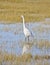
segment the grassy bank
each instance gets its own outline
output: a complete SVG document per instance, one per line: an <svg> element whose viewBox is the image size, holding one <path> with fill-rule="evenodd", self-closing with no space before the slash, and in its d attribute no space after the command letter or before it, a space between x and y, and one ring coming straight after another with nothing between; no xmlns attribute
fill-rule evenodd
<svg viewBox="0 0 50 65"><path fill-rule="evenodd" d="M22 21L20 16L22 15L26 16L25 17L26 22L33 21L37 21L42 20L47 17L50 17L50 0L37 0L39 1L35 0L37 1L33 0L26 0L28 1L22 0L0 0L0 23L2 21L3 23L14 23ZM1 20L5 20L3 21ZM11 21L12 22L10 22L10 21Z"/></svg>
<svg viewBox="0 0 50 65"><path fill-rule="evenodd" d="M0 54L0 65L4 64L2 65L6 64L4 65L22 65L20 64L26 65L30 65L28 64L33 65L31 64L36 65L44 65L42 64L46 65L49 65L50 63L48 60L50 60L50 56L46 55L47 56L39 56L37 55L33 57L31 54L20 56L15 56L10 54L4 53L6 54Z"/></svg>

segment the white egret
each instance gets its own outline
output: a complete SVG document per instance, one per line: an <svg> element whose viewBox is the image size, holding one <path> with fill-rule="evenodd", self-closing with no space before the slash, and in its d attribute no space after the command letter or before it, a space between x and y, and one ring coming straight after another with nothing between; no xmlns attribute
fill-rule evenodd
<svg viewBox="0 0 50 65"><path fill-rule="evenodd" d="M23 22L23 30L25 37L25 41L27 37L28 39L29 42L29 38L32 34L28 28L26 28L25 24L24 17L25 16L21 15Z"/></svg>

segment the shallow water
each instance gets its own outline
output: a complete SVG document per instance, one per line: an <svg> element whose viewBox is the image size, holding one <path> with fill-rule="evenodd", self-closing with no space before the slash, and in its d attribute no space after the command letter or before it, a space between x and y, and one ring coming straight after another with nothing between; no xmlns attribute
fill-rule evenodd
<svg viewBox="0 0 50 65"><path fill-rule="evenodd" d="M0 24L0 50L4 52L15 54L20 55L22 53L22 49L23 45L28 43L27 39L25 42L25 36L24 38L23 30L22 23L17 23L15 24ZM34 44L35 43L35 45L32 45L32 47L30 51L32 55L50 55L50 48L47 48L47 49L44 47L41 49L37 47L36 48L36 43L37 43L41 40L48 40L46 41L50 42L50 25L49 24L45 24L41 22L36 23L38 22L34 23L26 23L26 27L29 28L32 33L34 37L30 37L30 42L29 40L30 44L33 43ZM33 42L35 38L36 42L34 42Z"/></svg>

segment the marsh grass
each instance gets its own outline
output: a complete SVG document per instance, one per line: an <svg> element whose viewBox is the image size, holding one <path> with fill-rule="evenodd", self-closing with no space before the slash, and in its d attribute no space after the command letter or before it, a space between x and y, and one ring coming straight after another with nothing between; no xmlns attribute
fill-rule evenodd
<svg viewBox="0 0 50 65"><path fill-rule="evenodd" d="M47 40L41 40L37 43L37 47L41 48L45 47L46 48L50 48L50 42Z"/></svg>
<svg viewBox="0 0 50 65"><path fill-rule="evenodd" d="M43 59L50 59L50 56L48 55L42 56L36 55L35 54L34 59L36 60L40 59L38 60Z"/></svg>
<svg viewBox="0 0 50 65"><path fill-rule="evenodd" d="M3 65L1 64L5 65L4 64L8 65L6 64L11 65L21 65L19 64L30 65L28 64L33 65L31 64L36 65L49 65L50 63L48 60L50 60L50 56L46 55L47 56L39 56L37 55L33 56L30 54L26 54L25 56L25 54L22 56L18 56L11 54L13 55L5 53L6 54L2 54L2 52L1 51L0 58L0 65Z"/></svg>
<svg viewBox="0 0 50 65"><path fill-rule="evenodd" d="M34 0L35 1L29 0L30 1L26 0L28 1L22 0L0 0L0 20L1 22L0 23L12 23L21 22L19 21L23 22L22 21L20 17L22 15L23 15L25 16L25 20L26 22L30 21L28 22L33 21L37 21L44 20L44 18L49 17L50 17L50 1L48 0L43 0L45 1L41 0L36 1ZM3 20L5 21L2 21Z"/></svg>
<svg viewBox="0 0 50 65"><path fill-rule="evenodd" d="M41 49L44 47L47 49L50 48L50 41L42 39L40 40L34 39L32 43L29 45L37 47Z"/></svg>

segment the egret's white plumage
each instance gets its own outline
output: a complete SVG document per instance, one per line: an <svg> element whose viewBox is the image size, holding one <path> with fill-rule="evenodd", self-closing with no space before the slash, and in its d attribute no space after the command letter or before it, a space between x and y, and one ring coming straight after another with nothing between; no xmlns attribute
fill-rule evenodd
<svg viewBox="0 0 50 65"><path fill-rule="evenodd" d="M29 36L33 35L32 34L29 30L30 29L26 28L24 21L25 23L24 18L24 16L22 14L21 18L22 16L23 24L23 31L26 39L27 37L29 42Z"/></svg>

